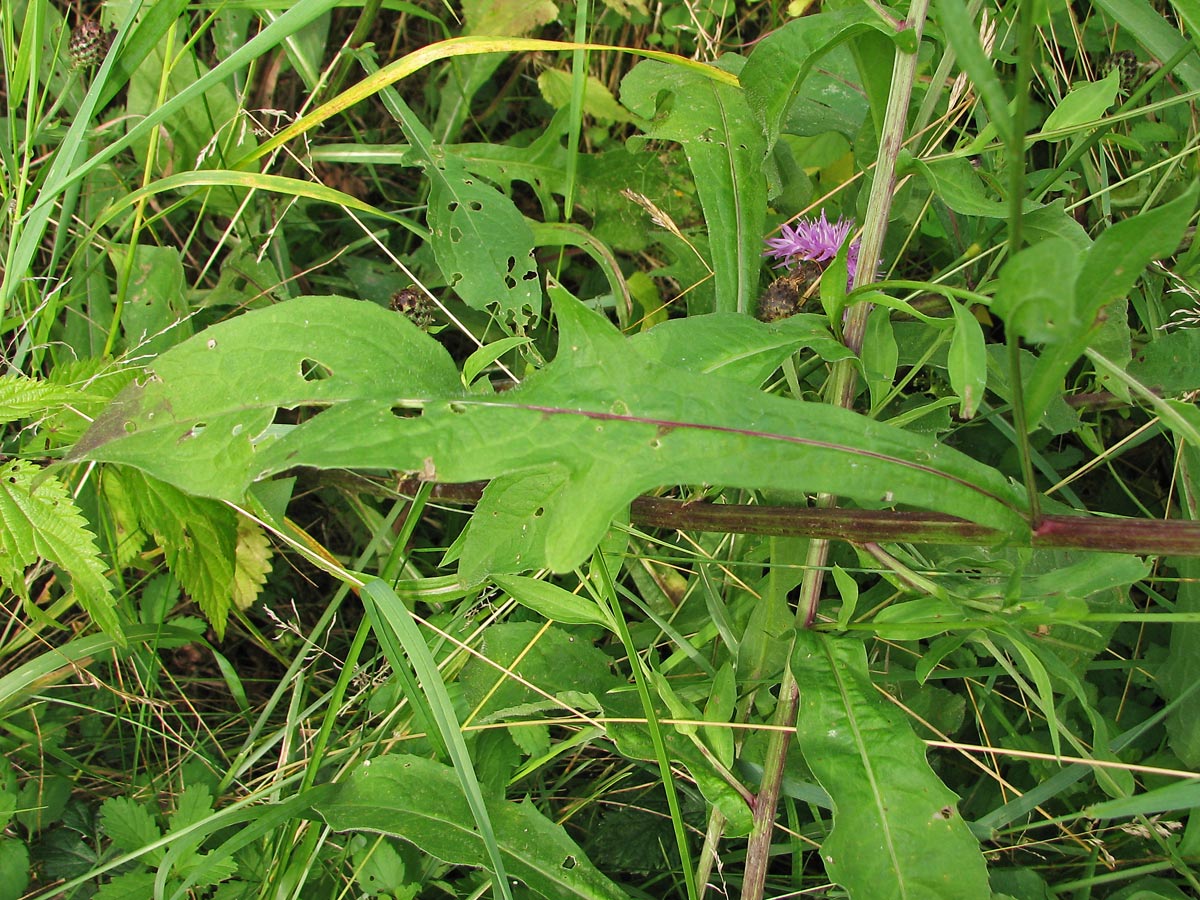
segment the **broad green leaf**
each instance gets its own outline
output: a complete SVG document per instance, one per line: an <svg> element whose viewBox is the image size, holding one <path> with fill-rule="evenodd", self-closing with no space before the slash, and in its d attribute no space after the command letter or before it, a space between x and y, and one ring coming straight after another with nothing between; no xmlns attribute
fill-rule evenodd
<svg viewBox="0 0 1200 900"><path fill-rule="evenodd" d="M18 900L25 895L29 884L31 869L29 851L24 841L9 837L0 837L0 900Z"/></svg>
<svg viewBox="0 0 1200 900"><path fill-rule="evenodd" d="M488 864L483 845L455 775L448 766L416 756L397 754L370 758L335 785L335 789L314 804L314 810L336 831L366 831L396 836L416 846L420 852L450 864L483 867ZM506 871L545 897L597 900L624 900L626 894L596 869L560 825L556 825L530 804L493 799L486 802Z"/></svg>
<svg viewBox="0 0 1200 900"><path fill-rule="evenodd" d="M762 123L767 149L774 147L795 97L812 68L826 52L838 44L867 29L875 29L886 33L886 26L880 17L865 4L849 4L844 8L796 18L770 33L756 44L739 76L749 104L758 120Z"/></svg>
<svg viewBox="0 0 1200 900"><path fill-rule="evenodd" d="M952 387L960 398L959 415L960 419L971 419L983 398L987 380L987 356L984 336L979 322L966 306L952 301L951 305L954 312L955 326L948 351L947 366Z"/></svg>
<svg viewBox="0 0 1200 900"><path fill-rule="evenodd" d="M1155 334L1149 344L1140 348L1134 361L1128 368L1128 374L1144 384L1160 390L1167 396L1200 389L1200 329L1186 328L1163 335Z"/></svg>
<svg viewBox="0 0 1200 900"><path fill-rule="evenodd" d="M547 502L552 503L570 480L570 471L558 462L509 474L500 474L489 482L461 538L447 555L446 563L455 559L454 549L458 550L459 576L464 584L475 585L491 574L517 573L536 568L551 527L545 514Z"/></svg>
<svg viewBox="0 0 1200 900"><path fill-rule="evenodd" d="M1120 69L1115 67L1105 78L1095 82L1075 86L1055 107L1045 121L1042 127L1043 132L1070 129L1098 120L1116 100L1120 85ZM1069 135L1047 138L1052 141L1062 140Z"/></svg>
<svg viewBox="0 0 1200 900"><path fill-rule="evenodd" d="M254 468L257 448L277 432L271 426L276 410L308 404L322 405L379 395L384 378L390 385L382 391L398 404L410 397L450 394L461 389L459 374L445 350L405 318L360 301L304 298L254 312L251 322L248 315L209 330L155 360L151 375L122 392L103 418L107 424L94 426L75 449L84 453L92 443L107 445L138 430L146 437L170 423L157 453L172 445L172 483L193 494L240 500L244 490L229 483L232 472ZM175 386L167 393L161 389L167 382ZM133 461L108 456L109 461Z"/></svg>
<svg viewBox="0 0 1200 900"><path fill-rule="evenodd" d="M800 491L829 490L875 502L896 502L934 509L1021 535L1026 531L1015 490L1000 473L934 441L836 407L772 397L722 378L706 379L646 359L602 317L577 303L555 302L561 338L558 358L516 388L494 396L466 394L440 345L414 328L401 329L396 317L372 305L333 299L310 299L283 304L218 325L166 354L155 364L155 377L117 400L79 444L76 455L138 466L189 491L232 499L242 497L253 480L297 466L383 468L416 472L429 479L460 482L559 466L567 477L544 505L544 543L522 563L568 571L586 558L615 517L636 495L658 485L683 482ZM376 365L367 352L353 357L337 340L348 329L376 342L389 332L395 339L387 365ZM267 429L279 405L329 407L272 440ZM246 397L244 371L254 368L271 387ZM330 377L306 382L300 371L304 363L323 365ZM414 372L412 362L433 357L430 367ZM283 310L308 327L289 327ZM193 369L222 373L196 379Z"/></svg>
<svg viewBox="0 0 1200 900"><path fill-rule="evenodd" d="M979 175L966 159L952 158L928 163L910 156L898 164L898 168L911 169L921 174L934 194L952 210L965 215L992 218L1004 218L1010 213L1007 201L989 196ZM1024 207L1031 209L1036 206L1027 200Z"/></svg>
<svg viewBox="0 0 1200 900"><path fill-rule="evenodd" d="M834 802L833 829L822 845L820 854L830 879L844 886L855 900L957 900L990 897L987 870L980 848L956 809L957 797L934 774L925 757L925 748L901 713L881 698L871 683L865 650L859 641L799 631L791 664L800 689L797 740L811 771Z"/></svg>
<svg viewBox="0 0 1200 900"><path fill-rule="evenodd" d="M139 356L155 355L191 336L192 330L185 293L185 277L182 259L177 248L138 244L134 253L121 320L121 326L127 349ZM109 252L115 269L120 272L128 265L127 252L114 246Z"/></svg>
<svg viewBox="0 0 1200 900"><path fill-rule="evenodd" d="M120 643L124 641L104 563L96 546L93 532L61 481L26 461L14 460L0 467L0 584L19 596L28 598L23 569L43 559L58 565L70 575L76 600L100 628Z"/></svg>
<svg viewBox="0 0 1200 900"><path fill-rule="evenodd" d="M704 213L711 250L716 286L715 312L752 312L761 268L768 188L762 167L768 146L741 90L683 68L654 61L642 61L621 82L621 101L633 112L648 120L647 133L653 139L678 141L684 148ZM662 101L670 93L671 101Z"/></svg>
<svg viewBox="0 0 1200 900"><path fill-rule="evenodd" d="M1092 323L1081 321L1070 286L1075 282L1080 264L1080 256L1068 241L1062 238L1052 237L1022 250L1007 261L1001 270L991 310L1003 319L1006 327L1028 340L1043 343L1054 343L1076 337L1080 331ZM1046 272L1055 272L1055 278L1046 278Z"/></svg>
<svg viewBox="0 0 1200 900"><path fill-rule="evenodd" d="M470 174L462 161L435 143L433 136L392 88L385 87L384 97L412 146L414 159L420 162L431 182L426 216L431 231L430 242L436 261L451 288L471 307L483 310L494 305L503 316L520 320L541 315L542 295L533 254L534 242L532 229L510 198L486 182Z"/></svg>
<svg viewBox="0 0 1200 900"><path fill-rule="evenodd" d="M567 624L593 624L613 631L613 625L609 617L590 596L574 594L540 579L511 575L496 575L492 580L520 604L533 610L548 619Z"/></svg>

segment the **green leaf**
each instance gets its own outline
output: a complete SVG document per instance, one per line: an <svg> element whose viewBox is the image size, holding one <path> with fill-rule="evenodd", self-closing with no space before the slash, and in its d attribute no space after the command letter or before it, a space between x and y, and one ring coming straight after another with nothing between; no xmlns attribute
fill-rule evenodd
<svg viewBox="0 0 1200 900"><path fill-rule="evenodd" d="M451 768L424 758L398 754L369 759L336 784L334 792L313 805L317 813L336 831L366 831L392 835L414 844L423 853L450 864L483 867L488 861L472 815ZM544 896L558 898L575 897L590 900L624 900L625 893L598 871L561 827L544 816L531 804L492 799L487 806L507 872Z"/></svg>
<svg viewBox="0 0 1200 900"><path fill-rule="evenodd" d="M168 568L208 618L218 636L222 636L233 599L237 541L237 515L222 503L206 498L189 496L174 486L136 471L123 471L118 475L137 514L141 528L151 535L163 551Z"/></svg>
<svg viewBox="0 0 1200 900"><path fill-rule="evenodd" d="M920 173L934 194L952 210L965 215L993 218L1005 218L1009 213L1009 205L1006 201L989 196L979 175L966 159L954 158L928 162L907 155L905 150L906 156L901 167ZM1028 209L1033 209L1037 205L1027 201L1024 205Z"/></svg>
<svg viewBox="0 0 1200 900"><path fill-rule="evenodd" d="M1099 120L1116 100L1120 87L1120 67L1114 67L1110 73L1102 80L1075 86L1055 107L1045 121L1042 127L1043 132L1072 129ZM1065 135L1057 137L1048 137L1047 140L1054 141L1062 140L1071 135Z"/></svg>
<svg viewBox="0 0 1200 900"><path fill-rule="evenodd" d="M0 900L18 900L25 895L30 879L30 856L27 846L23 841L8 837L0 837Z"/></svg>
<svg viewBox="0 0 1200 900"><path fill-rule="evenodd" d="M120 324L125 339L124 346L139 356L155 355L191 336L193 332L185 295L186 281L182 259L178 248L140 244L136 246L132 264L128 262L127 251L116 246L110 247L109 252L114 268L121 273L130 265L130 272Z"/></svg>
<svg viewBox="0 0 1200 900"><path fill-rule="evenodd" d="M631 345L643 355L667 365L698 374L718 374L755 387L762 384L784 360L800 349L809 348L829 362L851 357L852 352L832 335L824 316L801 313L768 324L738 313L714 313L668 320L631 338Z"/></svg>
<svg viewBox="0 0 1200 900"><path fill-rule="evenodd" d="M598 625L612 631L614 627L609 617L590 596L572 593L540 579L511 575L495 575L492 580L521 605L528 607L546 618L566 624L587 624Z"/></svg>
<svg viewBox="0 0 1200 900"><path fill-rule="evenodd" d="M642 61L621 82L621 101L631 110L649 121L646 133L653 139L679 141L685 151L704 213L711 250L716 286L715 312L752 313L761 268L768 185L762 171L767 145L741 90L718 83L691 70L654 61Z"/></svg>
<svg viewBox="0 0 1200 900"><path fill-rule="evenodd" d="M603 82L593 75L587 75L585 84L582 111L587 115L602 122L629 122L631 118L628 113L611 93ZM569 72L557 69L547 69L538 75L537 81L539 90L546 101L556 109L567 108L571 101L573 77Z"/></svg>
<svg viewBox="0 0 1200 900"><path fill-rule="evenodd" d="M102 886L94 896L95 900L142 900L149 896L153 896L156 877L154 872L132 871L119 874L110 882Z"/></svg>
<svg viewBox="0 0 1200 900"><path fill-rule="evenodd" d="M830 490L869 501L905 503L949 513L1020 535L1027 531L1015 490L999 472L935 441L830 405L775 398L724 379L693 376L641 356L604 318L575 302L555 302L560 329L559 356L519 386L496 396L467 394L440 346L416 329L397 332L388 365L376 365L367 353L344 362L335 336L348 326L376 339L399 319L376 307L347 300L311 299L286 303L218 325L158 359L153 381L120 397L77 446L77 456L135 465L189 491L239 499L255 479L296 466L383 468L421 473L424 478L456 482L556 469L566 477L544 501L539 544L520 563L568 571L585 560L612 521L638 493L663 484L694 483L799 491ZM279 405L328 407L272 441L266 431ZM321 360L332 372L326 379L305 383L298 370L305 359ZM243 372L252 366L261 373L259 387L248 399ZM415 373L404 363L433 356L437 364ZM278 313L292 311L298 328Z"/></svg>
<svg viewBox="0 0 1200 900"><path fill-rule="evenodd" d="M1070 286L1075 282L1080 267L1080 256L1066 238L1050 237L1017 253L1006 262L1000 272L992 310L1004 320L1005 326L1031 342L1053 343L1074 338L1091 323L1081 320ZM1046 278L1046 272L1055 272L1054 278Z"/></svg>
<svg viewBox="0 0 1200 900"><path fill-rule="evenodd" d="M56 409L68 404L79 404L89 399L85 393L69 386L33 379L20 374L0 374L0 424L47 414Z"/></svg>
<svg viewBox="0 0 1200 900"><path fill-rule="evenodd" d="M849 4L844 8L793 19L767 35L756 44L739 76L749 104L763 127L767 149L774 146L796 95L815 64L833 47L868 29L876 29L886 34L888 30L878 15L865 5Z"/></svg>
<svg viewBox="0 0 1200 900"><path fill-rule="evenodd" d="M427 220L431 230L430 241L438 266L450 286L468 306L483 310L495 305L501 315L519 320L541 314L542 294L533 254L534 242L532 229L510 198L481 179L470 174L463 162L434 142L433 136L390 87L384 95L430 180Z"/></svg>
<svg viewBox="0 0 1200 900"><path fill-rule="evenodd" d="M987 380L987 356L984 336L979 322L966 306L952 301L951 305L955 315L955 326L948 351L947 364L951 385L960 398L959 417L963 419L971 419L983 398Z"/></svg>
<svg viewBox="0 0 1200 900"><path fill-rule="evenodd" d="M58 565L70 575L76 599L97 625L122 644L122 628L116 615L111 584L106 576L106 568L87 522L60 481L27 461L15 460L0 467L0 583L20 596L25 597L24 569L42 559Z"/></svg>
<svg viewBox="0 0 1200 900"><path fill-rule="evenodd" d="M1129 292L1151 262L1175 254L1200 194L1200 185L1193 183L1185 193L1169 203L1114 224L1101 233L1087 254L1075 284L1075 302L1081 319L1087 326L1103 306Z"/></svg>
<svg viewBox="0 0 1200 900"><path fill-rule="evenodd" d="M1091 805L1080 814L1086 818L1097 819L1121 818L1137 816L1147 816L1175 810L1194 810L1200 807L1200 780L1189 780L1146 791L1134 796L1119 798Z"/></svg>
<svg viewBox="0 0 1200 900"><path fill-rule="evenodd" d="M386 394L399 405L408 397L447 395L461 390L460 376L446 351L404 317L360 301L302 298L254 312L209 330L154 360L149 376L124 391L78 444L75 452L86 453L91 445L108 445L112 451L135 430L142 438L156 432L173 461L171 483L197 495L241 500L245 490L229 485L230 473L254 467L255 452L279 432L271 427L277 409L309 404L324 405ZM119 453L104 457L109 461L134 463ZM328 377L312 377L322 369Z"/></svg>
<svg viewBox="0 0 1200 900"><path fill-rule="evenodd" d="M834 828L820 848L828 876L859 900L989 898L987 868L979 847L956 808L957 798L934 774L925 758L925 748L900 712L880 698L871 681L864 647L858 641L799 631L791 664L800 687L800 708L797 721L798 743L814 776L831 797L834 807Z"/></svg>
<svg viewBox="0 0 1200 900"><path fill-rule="evenodd" d="M1178 622L1171 627L1168 653L1157 680L1159 692L1169 703L1166 724L1170 746L1186 767L1200 766L1200 622ZM1200 614L1200 559L1185 558L1175 561L1180 577L1175 611L1184 614Z"/></svg>
<svg viewBox="0 0 1200 900"><path fill-rule="evenodd" d="M446 157L436 177L432 177L427 216L431 231L431 242L438 265L451 288L470 306L482 310L496 303L500 313L520 320L541 314L542 295L533 253L534 242L532 229L509 198L491 186L472 176L452 157Z"/></svg>
<svg viewBox="0 0 1200 900"><path fill-rule="evenodd" d="M101 827L121 852L130 853L138 851L162 837L155 815L144 806L127 797L108 798L101 806L100 817ZM160 848L145 855L144 860L150 865L156 865L161 861L164 851Z"/></svg>

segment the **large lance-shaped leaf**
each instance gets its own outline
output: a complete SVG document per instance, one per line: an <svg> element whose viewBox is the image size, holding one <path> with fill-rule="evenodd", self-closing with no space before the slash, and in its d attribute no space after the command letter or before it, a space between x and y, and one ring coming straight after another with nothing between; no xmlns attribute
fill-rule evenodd
<svg viewBox="0 0 1200 900"><path fill-rule="evenodd" d="M652 121L647 132L653 138L678 141L684 148L704 213L711 248L718 312L751 312L760 276L768 188L762 169L767 147L760 125L756 122L741 90L712 80L691 70L654 61L642 61L621 82L621 100L632 111ZM662 103L665 92L674 96L670 102Z"/></svg>
<svg viewBox="0 0 1200 900"><path fill-rule="evenodd" d="M932 440L833 406L772 397L723 377L708 377L670 367L642 354L603 317L573 300L555 300L560 336L558 357L519 387L498 395L465 392L449 357L433 339L372 304L333 298L310 298L251 313L210 329L167 353L155 363L153 377L120 395L76 447L75 457L135 465L188 491L238 500L254 480L301 464L321 468L376 468L417 472L427 479L460 483L560 465L566 477L554 480L544 505L545 537L537 563L567 571L587 558L615 515L639 493L664 484L705 483L747 488L833 492L872 503L898 503L933 509L1021 535L1027 531L1015 490L1002 474ZM269 428L278 406L327 406L299 426Z"/></svg>
<svg viewBox="0 0 1200 900"><path fill-rule="evenodd" d="M319 799L312 808L336 831L369 831L397 836L413 844L422 852L449 864L485 867L487 860L482 841L452 768L421 757L399 754L369 759L334 786L332 793ZM596 900L625 900L626 894L595 868L562 828L548 819L531 804L494 800L486 803L506 871L545 897Z"/></svg>
<svg viewBox="0 0 1200 900"><path fill-rule="evenodd" d="M879 697L870 679L865 651L859 641L802 631L797 634L792 666L801 692L797 726L798 743L814 776L834 801L834 827L820 849L830 879L844 886L855 900L964 900L991 897L985 863L978 845L957 810L957 797L936 777L925 758L925 748L901 713Z"/></svg>

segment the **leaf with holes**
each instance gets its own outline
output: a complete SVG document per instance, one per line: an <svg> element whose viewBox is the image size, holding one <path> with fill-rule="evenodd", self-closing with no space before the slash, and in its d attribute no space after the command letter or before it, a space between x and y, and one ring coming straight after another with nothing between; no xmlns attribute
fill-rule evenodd
<svg viewBox="0 0 1200 900"><path fill-rule="evenodd" d="M541 315L541 290L533 254L533 231L510 199L482 180L469 175L459 163L448 158L436 176L432 178L427 217L432 232L431 242L438 265L450 286L470 306L480 309L495 305L501 313L520 319Z"/></svg>
<svg viewBox="0 0 1200 900"><path fill-rule="evenodd" d="M134 465L195 493L238 500L255 480L298 466L407 470L432 480L459 482L554 469L564 476L546 480L543 500L523 496L524 509L544 509L544 528L520 566L569 570L586 559L615 517L638 494L663 484L702 483L748 488L836 492L872 503L903 503L952 514L1020 536L1027 533L1018 493L999 472L931 439L837 407L770 396L726 378L695 375L643 355L603 317L572 300L554 302L560 329L559 353L553 362L504 394L467 393L448 355L433 339L380 308L355 301L309 298L250 313L212 328L166 354L154 365L154 377L118 398L77 446L75 456ZM281 406L312 409L287 415L301 424L271 426ZM301 371L309 360L323 364L329 377L306 381ZM357 334L362 352L341 339ZM251 370L260 374L259 384L247 389Z"/></svg>

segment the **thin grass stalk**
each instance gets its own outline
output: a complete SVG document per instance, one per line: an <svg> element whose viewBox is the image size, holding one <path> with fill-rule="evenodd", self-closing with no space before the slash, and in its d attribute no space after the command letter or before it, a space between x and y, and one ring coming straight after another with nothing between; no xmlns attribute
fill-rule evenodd
<svg viewBox="0 0 1200 900"><path fill-rule="evenodd" d="M696 877L687 842L686 828L680 807L669 755L666 749L660 724L654 706L642 659L633 640L623 613L614 581L602 554L596 553L593 558L600 589L595 593L607 607L628 658L638 693L646 718L646 724L655 752L680 857L681 867L689 900L699 900Z"/></svg>
<svg viewBox="0 0 1200 900"><path fill-rule="evenodd" d="M876 279L895 183L895 167L904 137L921 36L930 0L914 0L902 29L912 30L916 38L912 54L897 48L894 61L892 83L880 137L880 146L866 214L861 247L853 285L856 289ZM771 731L766 752L762 780L753 813L753 823L747 849L742 900L762 900L770 858L771 839L786 765L787 752L798 709L799 687L789 665L785 664L773 723L780 728ZM815 617L824 581L824 567L829 551L829 540L815 539L809 544L797 611L797 627L809 627ZM851 409L857 384L855 360L840 360L834 367L827 401ZM871 306L861 302L849 307L844 332L844 342L858 355ZM816 506L828 509L837 503L833 494L820 494Z"/></svg>
<svg viewBox="0 0 1200 900"><path fill-rule="evenodd" d="M1023 205L1025 194L1025 135L1032 67L1034 22L1026 0L1017 0L1018 46L1019 50L1015 101L1007 146L1009 185L1009 217L1008 254L1010 259L1020 251L1023 240ZM1036 530L1040 524L1040 505L1028 436L1029 432L1025 407L1024 388L1021 376L1020 339L1015 331L1006 328L1005 338L1012 386L1012 405L1019 462L1028 501L1032 526Z"/></svg>

